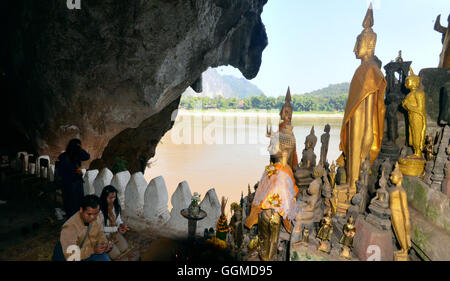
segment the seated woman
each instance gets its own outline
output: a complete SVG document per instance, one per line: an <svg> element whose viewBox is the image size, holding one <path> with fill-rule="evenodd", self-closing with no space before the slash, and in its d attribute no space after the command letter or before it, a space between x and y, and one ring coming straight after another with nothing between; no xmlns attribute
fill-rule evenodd
<svg viewBox="0 0 450 281"><path fill-rule="evenodd" d="M115 259L117 258L128 249L128 244L126 240L123 235L125 233L129 230L128 226L123 222L120 216L121 210L120 204L117 195L118 191L114 186L108 185L103 188L100 198L100 208L102 212L103 216L103 221L104 229L107 239L113 244L111 250L108 254L111 259Z"/></svg>

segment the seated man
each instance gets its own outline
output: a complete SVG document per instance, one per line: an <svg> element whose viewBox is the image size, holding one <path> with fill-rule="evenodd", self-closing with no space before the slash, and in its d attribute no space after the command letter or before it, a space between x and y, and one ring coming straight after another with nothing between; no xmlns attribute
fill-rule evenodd
<svg viewBox="0 0 450 281"><path fill-rule="evenodd" d="M107 241L99 213L100 212L99 199L96 195L87 195L82 198L80 210L67 220L63 225L60 237L60 242L55 248L53 260L72 260L95 261L109 261L111 260L107 254L111 249L111 244Z"/></svg>

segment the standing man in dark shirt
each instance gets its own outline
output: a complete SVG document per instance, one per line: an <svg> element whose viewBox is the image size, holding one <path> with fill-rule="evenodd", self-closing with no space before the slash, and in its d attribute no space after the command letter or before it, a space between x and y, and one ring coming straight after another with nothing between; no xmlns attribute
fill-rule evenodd
<svg viewBox="0 0 450 281"><path fill-rule="evenodd" d="M67 147L66 151L59 155L58 160L57 169L62 181L63 189L63 205L68 219L79 210L81 205L81 201L84 195L83 186L83 177L81 169L81 162L86 161L90 159L90 154L81 148L81 141L78 139L71 139Z"/></svg>

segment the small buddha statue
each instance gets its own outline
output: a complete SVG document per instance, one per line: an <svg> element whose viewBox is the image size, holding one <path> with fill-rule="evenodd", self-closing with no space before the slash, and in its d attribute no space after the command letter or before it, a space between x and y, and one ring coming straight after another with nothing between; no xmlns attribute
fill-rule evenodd
<svg viewBox="0 0 450 281"><path fill-rule="evenodd" d="M200 200L200 194L199 194L196 192L195 191L191 199L191 202L188 208L188 212L191 217L198 217L198 216L200 212L200 208L199 204Z"/></svg>
<svg viewBox="0 0 450 281"><path fill-rule="evenodd" d="M426 157L425 157L427 161L434 161L435 157L434 156L434 150L433 146L434 142L433 137L432 135L428 135L426 136L426 140L425 149Z"/></svg>
<svg viewBox="0 0 450 281"><path fill-rule="evenodd" d="M309 230L308 226L305 226L302 233L302 239L301 243L306 247L308 246L309 242Z"/></svg>
<svg viewBox="0 0 450 281"><path fill-rule="evenodd" d="M395 62L397 62L402 63L403 61L402 55L402 51L400 50L399 50L397 58L396 57Z"/></svg>
<svg viewBox="0 0 450 281"><path fill-rule="evenodd" d="M328 172L329 180L332 190L335 186L336 174L335 168L336 170L336 166L334 161L333 161L330 167L330 171Z"/></svg>
<svg viewBox="0 0 450 281"><path fill-rule="evenodd" d="M302 153L302 158L299 164L295 169L295 177L299 186L307 186L313 179L311 175L316 164L316 156L314 152L314 148L317 141L317 137L315 137L314 132L314 126L311 131L311 134L306 137L305 144L305 148Z"/></svg>
<svg viewBox="0 0 450 281"><path fill-rule="evenodd" d="M305 141L305 145L306 147L306 143L309 142L311 143L311 148L314 152L315 147L317 143L317 136L316 138L315 133L314 126L312 126L310 133L306 138ZM312 165L315 166L315 163Z"/></svg>
<svg viewBox="0 0 450 281"><path fill-rule="evenodd" d="M345 184L347 182L347 178L345 164L345 159L343 154L341 154L339 158L336 161L337 166L338 166L337 170L336 179L336 184L341 185L341 184Z"/></svg>
<svg viewBox="0 0 450 281"><path fill-rule="evenodd" d="M389 193L386 188L387 184L387 182L384 174L384 170L382 170L382 174L379 180L379 187L376 192L376 196L375 197L371 199L370 204L385 209L389 208Z"/></svg>
<svg viewBox="0 0 450 281"><path fill-rule="evenodd" d="M330 130L331 128L329 124L326 124L324 130L324 134L321 135L321 144L320 158L319 165L321 165L327 168L328 167L327 158L328 149L330 136Z"/></svg>
<svg viewBox="0 0 450 281"><path fill-rule="evenodd" d="M323 211L327 212L331 207L332 187L328 179L328 177L325 169L324 168L323 182L322 195L324 198L325 210Z"/></svg>
<svg viewBox="0 0 450 281"><path fill-rule="evenodd" d="M425 156L426 160L424 173L423 176L423 181L426 183L431 185L432 181L431 182L432 171L434 164L434 159L435 161L433 142L434 142L433 137L432 135L427 135L426 137L425 152Z"/></svg>
<svg viewBox="0 0 450 281"><path fill-rule="evenodd" d="M391 213L391 221L394 232L401 249L394 252L394 260L399 261L408 261L408 252L411 247L411 241L410 234L411 230L409 209L408 208L407 194L402 186L402 182L403 176L399 168L398 163L395 163L395 168L390 177L391 182L395 185L390 189L389 196L389 202Z"/></svg>
<svg viewBox="0 0 450 281"><path fill-rule="evenodd" d="M313 219L316 210L319 206L318 202L321 197L322 180L324 167L318 166L314 168L313 175L315 179L314 179L309 186L307 191L307 195L300 199L304 202L300 202L299 206L299 210L297 214L296 220L297 222L306 220Z"/></svg>
<svg viewBox="0 0 450 281"><path fill-rule="evenodd" d="M353 216L348 217L348 222L344 225L343 230L343 234L339 242L339 243L343 245L342 250L341 248L340 256L346 259L352 260L351 259L351 249L353 246L353 240L356 233L356 229L354 224L354 220Z"/></svg>
<svg viewBox="0 0 450 281"><path fill-rule="evenodd" d="M367 187L369 183L370 166L371 166L369 159L370 158L366 158L366 160L362 163L361 168L361 170L359 180L362 184L362 185Z"/></svg>
<svg viewBox="0 0 450 281"><path fill-rule="evenodd" d="M320 241L320 244L318 250L328 253L330 252L331 248L331 247L327 241L331 241L331 239L333 231L332 214L331 210L330 209L322 219L321 222L321 226L317 235L317 237Z"/></svg>

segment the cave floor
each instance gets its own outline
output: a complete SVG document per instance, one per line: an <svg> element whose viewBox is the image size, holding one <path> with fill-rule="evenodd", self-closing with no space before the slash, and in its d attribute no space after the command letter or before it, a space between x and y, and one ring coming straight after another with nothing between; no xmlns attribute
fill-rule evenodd
<svg viewBox="0 0 450 281"><path fill-rule="evenodd" d="M0 184L0 200L7 202L0 205L0 261L48 261L52 258L54 246L59 238L60 231L64 220L58 221L55 215L55 208L62 208L62 200L57 188L53 183L49 183L31 175L23 175L10 169L1 169L2 177ZM190 261L233 260L229 253L212 248L201 241L189 242L191 241L176 240L160 237L154 237L149 233L138 232L131 230L124 235L130 245L129 250L119 257L118 261L132 261L136 260L147 261Z"/></svg>

